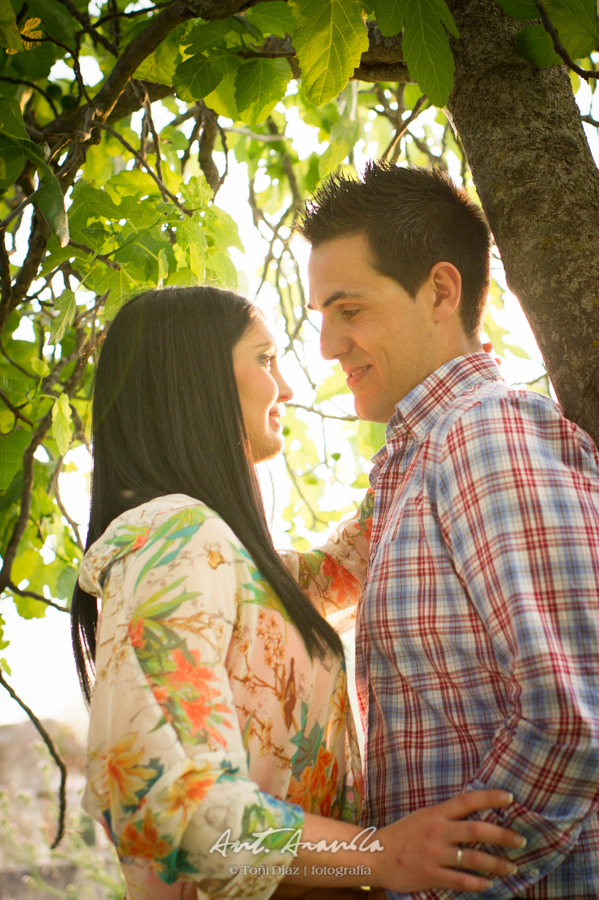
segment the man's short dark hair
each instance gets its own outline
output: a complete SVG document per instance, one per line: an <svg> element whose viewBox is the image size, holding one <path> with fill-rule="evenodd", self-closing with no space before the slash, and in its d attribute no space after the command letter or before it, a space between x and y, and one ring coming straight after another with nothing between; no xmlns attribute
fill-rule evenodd
<svg viewBox="0 0 599 900"><path fill-rule="evenodd" d="M382 162L368 162L361 180L338 173L329 177L307 204L298 231L315 247L333 239L361 234L366 237L373 256L373 265L380 273L393 279L414 297L437 262L451 262L463 277L460 313L465 333L472 338L479 331L489 288L491 235L482 210L470 200L465 190L457 187L445 173L437 169L405 168Z"/></svg>

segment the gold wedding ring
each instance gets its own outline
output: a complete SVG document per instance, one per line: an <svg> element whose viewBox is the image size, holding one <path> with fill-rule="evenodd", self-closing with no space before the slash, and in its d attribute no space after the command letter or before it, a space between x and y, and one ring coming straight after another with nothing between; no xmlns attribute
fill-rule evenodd
<svg viewBox="0 0 599 900"><path fill-rule="evenodd" d="M455 864L455 868L462 868L463 862L463 850L460 846L457 851L457 855Z"/></svg>

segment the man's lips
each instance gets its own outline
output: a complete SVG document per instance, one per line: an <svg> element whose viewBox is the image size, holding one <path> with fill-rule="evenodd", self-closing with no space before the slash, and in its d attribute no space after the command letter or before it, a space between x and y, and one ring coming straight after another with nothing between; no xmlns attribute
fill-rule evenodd
<svg viewBox="0 0 599 900"><path fill-rule="evenodd" d="M346 381L347 385L351 388L359 383L363 378L371 367L370 365L366 365L348 370L344 370L347 376Z"/></svg>

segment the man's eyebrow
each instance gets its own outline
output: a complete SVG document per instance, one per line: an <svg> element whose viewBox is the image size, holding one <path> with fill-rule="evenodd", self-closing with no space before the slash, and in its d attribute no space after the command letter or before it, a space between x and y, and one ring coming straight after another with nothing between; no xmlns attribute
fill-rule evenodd
<svg viewBox="0 0 599 900"><path fill-rule="evenodd" d="M319 311L328 307L338 300L354 299L358 299L362 297L361 293L351 291L339 290L331 295L323 302L318 310L308 302L307 307L310 310Z"/></svg>

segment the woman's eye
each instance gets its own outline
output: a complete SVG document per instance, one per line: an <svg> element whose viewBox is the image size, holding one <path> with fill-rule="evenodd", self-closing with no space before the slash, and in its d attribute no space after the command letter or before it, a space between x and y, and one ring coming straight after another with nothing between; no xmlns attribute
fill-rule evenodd
<svg viewBox="0 0 599 900"><path fill-rule="evenodd" d="M270 369L271 365L275 358L274 355L264 355L261 357L261 361Z"/></svg>

